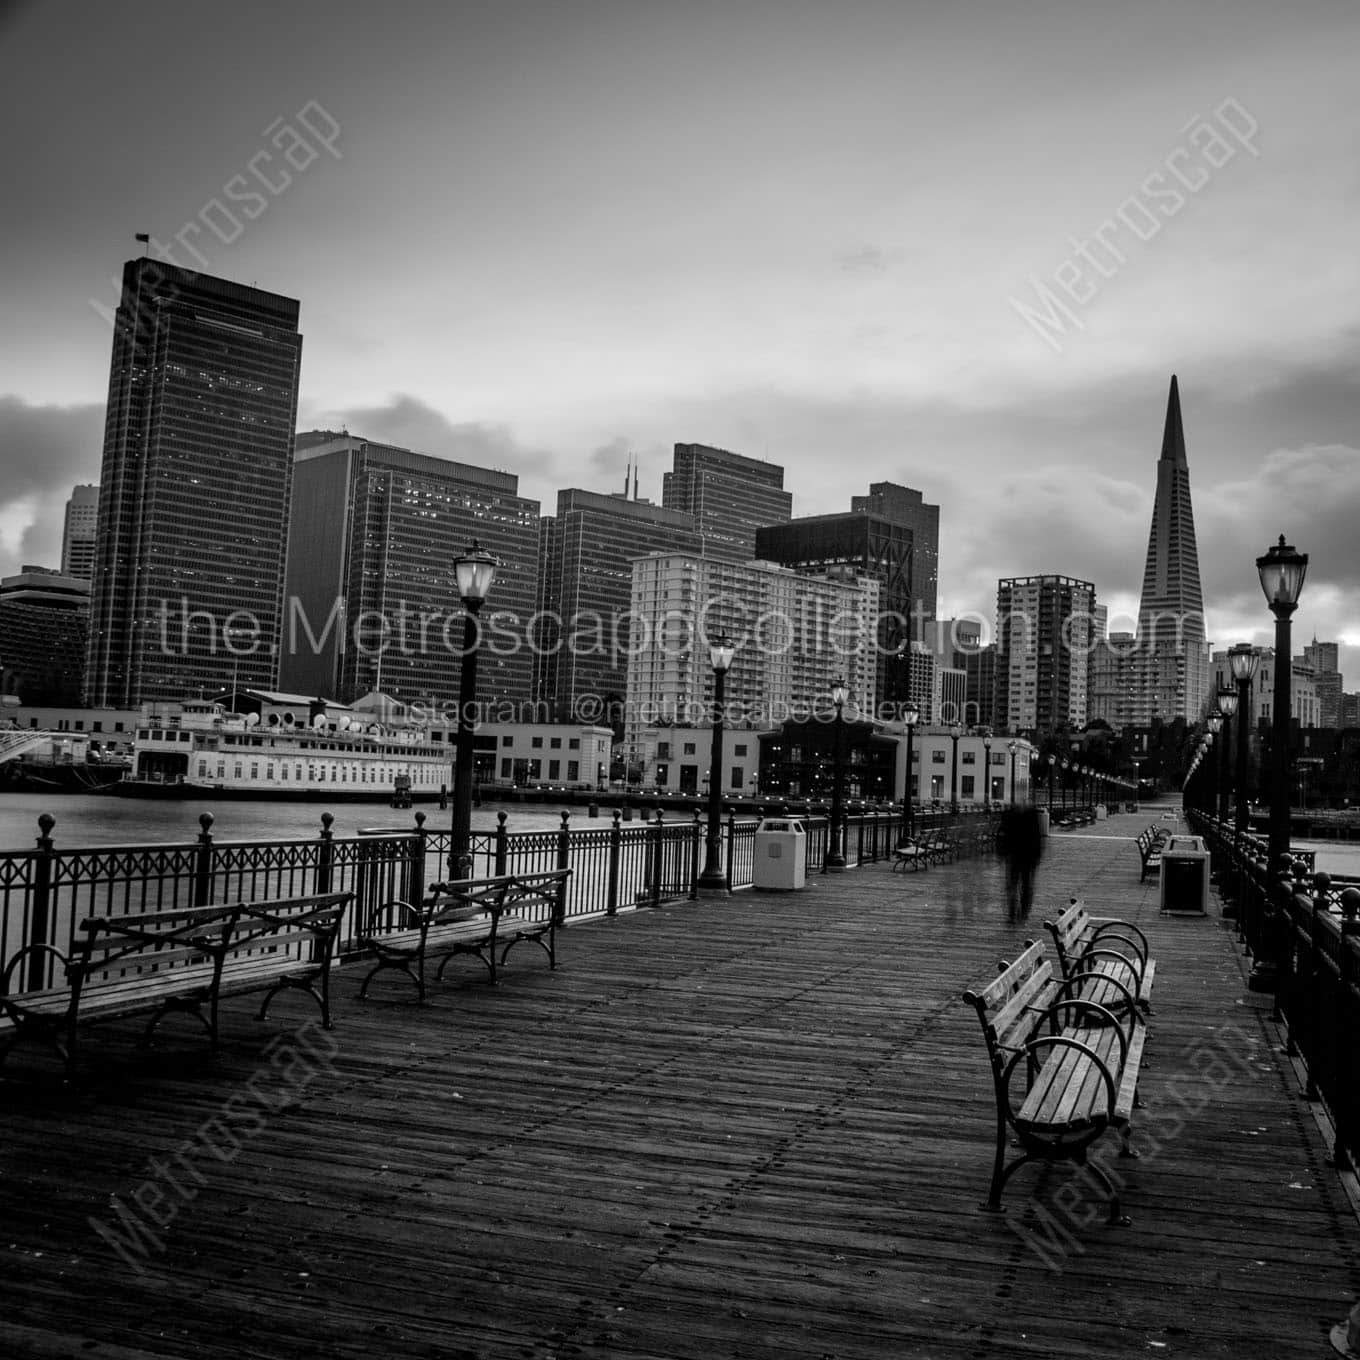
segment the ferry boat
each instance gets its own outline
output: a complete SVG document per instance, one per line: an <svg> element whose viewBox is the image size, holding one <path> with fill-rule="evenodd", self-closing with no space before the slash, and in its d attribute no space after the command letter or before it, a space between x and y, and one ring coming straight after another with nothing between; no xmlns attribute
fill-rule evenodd
<svg viewBox="0 0 1360 1360"><path fill-rule="evenodd" d="M175 705L148 705L133 737L133 769L109 791L124 796L183 798L275 798L365 801L390 801L399 788L413 800L440 799L451 786L454 749L449 741L418 725L384 725L336 705L304 700L296 709L274 705L262 712L232 713L216 700L197 700Z"/></svg>

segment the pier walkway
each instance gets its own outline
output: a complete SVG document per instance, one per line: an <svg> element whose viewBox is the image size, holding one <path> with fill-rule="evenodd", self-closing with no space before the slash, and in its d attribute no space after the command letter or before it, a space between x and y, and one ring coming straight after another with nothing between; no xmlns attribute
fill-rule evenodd
<svg viewBox="0 0 1360 1360"><path fill-rule="evenodd" d="M1146 811L1051 837L1030 921L1007 922L1000 866L989 859L894 875L886 863L816 880L804 893L698 900L570 927L561 936L555 974L538 953L517 949L495 988L468 962L420 1009L396 977L381 1001L355 1002L361 969L342 969L335 986L336 1031L323 1035L301 1002L279 1001L269 1025L257 1027L245 1001L225 1009L223 1054L208 1062L197 1033L168 1020L157 1050L139 1054L132 1025L91 1032L87 1055L102 1065L78 1097L16 1079L0 1084L0 1353L12 1360L84 1355L122 1360L174 1357L486 1357L491 1360L927 1357L1171 1357L1281 1360L1332 1355L1326 1335L1360 1296L1360 1227L1319 1125L1226 921L1160 917L1131 838L1151 820ZM995 1139L992 1086L976 1015L959 999L1072 896L1141 925L1159 959L1138 1162L1112 1160L1132 1226L1106 1227L1103 1201L1072 1168L1025 1169L1010 1182L1004 1214L981 1211ZM33 1072L31 1049L10 1060Z"/></svg>

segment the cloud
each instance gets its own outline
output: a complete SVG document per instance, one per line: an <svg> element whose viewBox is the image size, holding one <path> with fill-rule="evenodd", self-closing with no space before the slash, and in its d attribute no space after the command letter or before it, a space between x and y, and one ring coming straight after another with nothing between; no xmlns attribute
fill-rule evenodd
<svg viewBox="0 0 1360 1360"><path fill-rule="evenodd" d="M0 448L3 452L5 475L0 487L0 574L12 574L25 564L59 567L65 504L76 484L98 482L101 459L105 410L103 403L74 406L32 405L17 397L4 395L0 399Z"/></svg>

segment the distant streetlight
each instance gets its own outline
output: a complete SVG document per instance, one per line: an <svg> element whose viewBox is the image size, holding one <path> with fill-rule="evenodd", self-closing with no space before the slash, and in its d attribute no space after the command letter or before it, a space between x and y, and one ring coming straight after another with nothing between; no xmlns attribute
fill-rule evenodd
<svg viewBox="0 0 1360 1360"><path fill-rule="evenodd" d="M1016 761L1018 749L1018 742L1010 740L1007 747L1010 759L1010 802L1013 807L1017 803L1016 788Z"/></svg>
<svg viewBox="0 0 1360 1360"><path fill-rule="evenodd" d="M1217 815L1221 827L1226 826L1228 814L1230 774L1229 765L1229 752L1231 744L1232 720L1238 709L1238 694L1234 688L1220 688L1217 696L1218 708L1223 717L1224 723L1222 739L1220 743L1220 764L1219 795Z"/></svg>
<svg viewBox="0 0 1360 1360"><path fill-rule="evenodd" d="M479 612L494 582L497 560L481 550L475 539L465 554L454 562L456 587L467 614L465 626L459 688L459 705L457 719L453 801L448 873L452 879L471 877L471 858L469 851L474 758L473 715L476 703L476 664L480 643Z"/></svg>
<svg viewBox="0 0 1360 1360"><path fill-rule="evenodd" d="M1290 853L1290 793L1291 643L1291 617L1298 604L1308 564L1308 555L1297 552L1280 534L1278 543L1256 561L1257 570L1265 597L1275 619L1274 691L1272 719L1272 777L1268 843L1269 873L1272 877L1280 872L1283 858Z"/></svg>
<svg viewBox="0 0 1360 1360"><path fill-rule="evenodd" d="M916 775L913 763L913 732L920 716L919 705L914 701L909 701L903 705L902 716L907 738L906 755L906 776L904 806L904 837L910 839L914 833L914 802L917 794Z"/></svg>
<svg viewBox="0 0 1360 1360"><path fill-rule="evenodd" d="M992 738L989 732L983 737L984 757L983 786L982 790L984 805L989 808L991 800L990 796L991 790L990 755L992 743Z"/></svg>
<svg viewBox="0 0 1360 1360"><path fill-rule="evenodd" d="M828 845L823 864L823 871L844 869L842 788L843 772L843 708L849 693L843 681L837 680L831 688L831 695L835 710L833 745L833 782Z"/></svg>
<svg viewBox="0 0 1360 1360"><path fill-rule="evenodd" d="M963 731L962 726L956 723L951 726L948 733L953 744L951 770L951 814L956 816L959 810L957 795L958 760L958 747Z"/></svg>
<svg viewBox="0 0 1360 1360"><path fill-rule="evenodd" d="M1246 832L1249 823L1248 802L1248 730L1252 707L1252 686L1259 662L1259 654L1249 643L1240 643L1231 648L1228 655L1230 670L1237 687L1238 703L1237 747L1236 752L1236 800L1234 826L1237 832Z"/></svg>
<svg viewBox="0 0 1360 1360"><path fill-rule="evenodd" d="M697 884L699 890L706 893L724 893L728 891L722 862L721 823L722 750L723 736L725 676L732 662L735 649L725 638L709 647L710 661L714 676L714 694L705 865Z"/></svg>
<svg viewBox="0 0 1360 1360"><path fill-rule="evenodd" d="M1211 767L1209 785L1209 796L1206 801L1208 813L1213 816L1216 810L1219 796L1218 773L1221 762L1215 759L1212 749L1223 723L1223 716L1216 710L1206 717L1206 744L1210 749L1206 751L1206 758L1210 759Z"/></svg>

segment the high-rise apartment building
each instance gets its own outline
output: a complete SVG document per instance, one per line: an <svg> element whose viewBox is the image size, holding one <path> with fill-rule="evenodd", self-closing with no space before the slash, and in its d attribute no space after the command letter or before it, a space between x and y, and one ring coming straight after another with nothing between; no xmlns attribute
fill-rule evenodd
<svg viewBox="0 0 1360 1360"><path fill-rule="evenodd" d="M84 484L75 486L65 508L62 546L61 573L66 576L89 581L93 577L99 498L99 486Z"/></svg>
<svg viewBox="0 0 1360 1360"><path fill-rule="evenodd" d="M777 465L702 444L674 444L672 471L663 474L662 507L692 515L702 557L731 562L747 562L755 556L756 529L761 526L786 522L791 516L792 494L783 489L784 469Z"/></svg>
<svg viewBox="0 0 1360 1360"><path fill-rule="evenodd" d="M1313 642L1304 648L1304 660L1313 668L1319 708L1319 727L1334 728L1340 726L1341 697L1343 690L1343 677L1339 671L1339 645L1335 642L1318 642L1315 637Z"/></svg>
<svg viewBox="0 0 1360 1360"><path fill-rule="evenodd" d="M518 477L349 435L318 442L301 435L295 460L292 519L287 568L288 606L279 687L350 702L375 689L438 710L457 702L465 617L456 588L453 563L475 542L499 562L491 591L480 616L486 642L478 651L477 697L499 721L527 721L532 694L534 653L526 633L536 608L539 571L539 504L518 494Z"/></svg>
<svg viewBox="0 0 1360 1360"><path fill-rule="evenodd" d="M555 517L544 521L541 539L542 566L536 644L540 653L536 699L556 720L614 723L621 712L627 685L627 664L632 635L630 608L634 559L656 552L676 552L698 556L698 539L691 513L660 507L647 501L571 488L559 491Z"/></svg>
<svg viewBox="0 0 1360 1360"><path fill-rule="evenodd" d="M1210 694L1209 661L1185 441L1177 378L1172 375L1140 603L1137 640L1142 672L1138 680L1138 710L1133 719L1138 726L1147 726L1155 716L1168 723L1176 718L1197 721Z"/></svg>
<svg viewBox="0 0 1360 1360"><path fill-rule="evenodd" d="M1062 728L1080 728L1086 722L1088 671L1096 594L1092 583L1056 574L999 580L998 586L996 644L996 723L1010 733L1042 734Z"/></svg>
<svg viewBox="0 0 1360 1360"><path fill-rule="evenodd" d="M241 685L273 686L276 676L300 360L299 303L291 299L144 258L126 263L115 320L100 490L85 700L92 706L134 707L144 700L178 700L205 687L219 687L234 670Z"/></svg>
<svg viewBox="0 0 1360 1360"><path fill-rule="evenodd" d="M883 517L909 530L912 547L912 558L909 578L911 595L923 619L935 619L937 611L938 578L939 506L926 503L920 491L889 482L871 483L868 496L852 496L851 511Z"/></svg>

